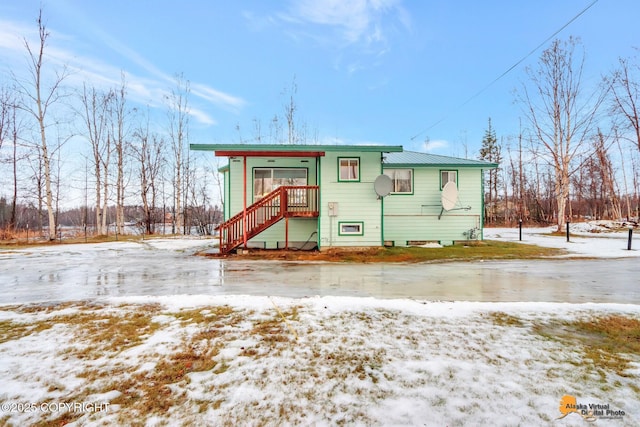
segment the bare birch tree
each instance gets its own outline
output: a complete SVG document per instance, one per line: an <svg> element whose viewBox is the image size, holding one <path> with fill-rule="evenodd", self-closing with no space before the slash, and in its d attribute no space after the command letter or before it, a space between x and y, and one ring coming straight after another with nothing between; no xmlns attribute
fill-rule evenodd
<svg viewBox="0 0 640 427"><path fill-rule="evenodd" d="M290 90L285 90L283 94L289 97L284 105L284 109L285 117L287 122L288 140L288 144L296 144L299 139L297 134L296 125L296 117L297 105L294 98L297 93L297 87L294 76Z"/></svg>
<svg viewBox="0 0 640 427"><path fill-rule="evenodd" d="M611 98L612 110L621 120L623 129L631 131L630 135L622 134L621 136L630 141L640 150L640 83L634 73L640 71L640 65L631 63L629 59L619 58L619 68L613 72L611 77L604 80L611 85Z"/></svg>
<svg viewBox="0 0 640 427"><path fill-rule="evenodd" d="M108 182L107 171L104 166L104 160L108 155L108 136L107 121L108 105L110 101L110 94L100 94L95 88L87 89L86 84L81 95L81 103L83 108L82 117L86 130L85 136L91 145L95 184L95 202L96 224L96 232L99 236L107 234L105 212L107 201L106 196L103 192Z"/></svg>
<svg viewBox="0 0 640 427"><path fill-rule="evenodd" d="M12 99L12 97L7 89L3 87L0 87L0 151L2 147L5 140L7 140L10 133L10 120L15 104Z"/></svg>
<svg viewBox="0 0 640 427"><path fill-rule="evenodd" d="M190 92L190 82L180 75L176 77L176 87L167 98L168 103L169 129L169 135L173 157L174 179L174 215L175 226L179 233L185 233L184 209L186 204L184 197L188 194L185 190L184 183L188 166L187 160L188 152L189 128L189 118L190 110L188 99Z"/></svg>
<svg viewBox="0 0 640 427"><path fill-rule="evenodd" d="M18 124L17 122L16 111L17 110L15 97L8 89L4 87L0 89L0 154L4 143L11 140L13 143L12 155L8 156L6 160L12 164L12 182L13 191L10 216L9 220L6 224L9 232L13 230L16 224L17 190L17 160ZM0 161L4 161L3 157L0 157Z"/></svg>
<svg viewBox="0 0 640 427"><path fill-rule="evenodd" d="M150 134L148 122L145 126L140 128L134 132L133 138L135 142L132 145L132 150L137 163L143 212L145 232L152 235L155 232L154 225L157 219L154 216L156 205L156 200L158 193L158 182L164 161L162 149L164 142L161 138L154 134Z"/></svg>
<svg viewBox="0 0 640 427"><path fill-rule="evenodd" d="M567 41L554 40L549 48L542 53L536 70L526 69L530 79L531 87L524 84L518 98L524 106L525 114L531 123L534 136L532 143L534 148L539 148L539 154L553 169L555 203L557 208L556 222L558 231L562 231L567 218L566 211L570 188L570 179L573 172L573 160L587 148L589 133L593 131L593 125L596 113L602 101L602 93L585 94L582 78L584 62L584 54L575 56L579 41L570 37Z"/></svg>
<svg viewBox="0 0 640 427"><path fill-rule="evenodd" d="M22 81L14 76L14 78L24 99L21 108L36 120L39 133L39 140L38 151L42 159L44 187L48 217L48 238L53 241L56 237L56 221L52 188L52 180L51 161L52 151L47 138L47 131L50 109L59 102L64 95L61 86L67 75L67 71L64 67L61 71L55 70L55 74L49 85L45 87L45 48L50 34L43 23L41 10L37 18L38 30L38 46L32 46L27 39L23 39L28 55L28 65L30 76L29 81Z"/></svg>
<svg viewBox="0 0 640 427"><path fill-rule="evenodd" d="M124 210L125 188L124 175L126 142L127 136L127 120L128 112L126 108L126 83L124 73L121 73L121 84L118 90L114 90L112 94L110 106L110 134L113 141L116 158L116 222L116 229L118 234L124 234Z"/></svg>
<svg viewBox="0 0 640 427"><path fill-rule="evenodd" d="M605 207L605 214L608 218L617 220L622 217L621 208L615 177L615 173L609 152L609 148L606 143L604 134L598 130L594 145L595 147L595 155L598 165L599 179L601 183L603 196Z"/></svg>

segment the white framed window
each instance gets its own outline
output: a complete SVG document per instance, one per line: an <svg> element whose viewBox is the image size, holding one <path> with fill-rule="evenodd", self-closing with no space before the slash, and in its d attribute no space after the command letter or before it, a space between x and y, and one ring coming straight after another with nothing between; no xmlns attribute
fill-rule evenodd
<svg viewBox="0 0 640 427"><path fill-rule="evenodd" d="M392 194L413 194L413 169L384 169L384 174L390 177L393 183Z"/></svg>
<svg viewBox="0 0 640 427"><path fill-rule="evenodd" d="M449 182L453 182L457 184L457 177L458 171L456 170L443 170L439 173L441 174L440 183L440 189L444 188L445 185Z"/></svg>
<svg viewBox="0 0 640 427"><path fill-rule="evenodd" d="M360 175L359 158L338 158L339 168L339 172L338 181L360 181Z"/></svg>
<svg viewBox="0 0 640 427"><path fill-rule="evenodd" d="M352 235L358 235L362 236L364 233L364 222L339 222L339 236Z"/></svg>
<svg viewBox="0 0 640 427"><path fill-rule="evenodd" d="M257 200L263 197L267 194L282 186L303 186L307 185L307 169L301 168L255 168L253 172L254 174L254 199Z"/></svg>

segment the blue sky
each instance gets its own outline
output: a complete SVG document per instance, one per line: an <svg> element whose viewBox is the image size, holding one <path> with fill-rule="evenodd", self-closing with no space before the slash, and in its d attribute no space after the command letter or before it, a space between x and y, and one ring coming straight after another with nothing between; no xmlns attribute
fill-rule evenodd
<svg viewBox="0 0 640 427"><path fill-rule="evenodd" d="M67 84L118 85L121 70L126 73L131 102L150 106L151 110L163 111L162 95L175 86L173 76L180 72L191 83L191 143L226 143L255 138L255 123L260 123L263 138L267 139L273 116L283 117L286 94L295 79L298 126L304 124L316 142L326 143L403 145L407 149L475 158L490 116L498 136L507 139L517 135L522 114L513 93L526 79L525 66L535 65L544 46L495 83L486 87L589 5L593 0L479 1L323 0L272 1L167 1L6 0L0 3L0 65L5 83L7 68L20 75L25 65L25 50L21 40L35 36L37 12L42 4L46 24L51 33L48 51L54 61L67 64L74 73ZM640 14L640 3L636 0L599 0L557 37L580 36L586 50L586 84L594 84L615 65L618 57L630 57L640 45L637 18Z"/></svg>

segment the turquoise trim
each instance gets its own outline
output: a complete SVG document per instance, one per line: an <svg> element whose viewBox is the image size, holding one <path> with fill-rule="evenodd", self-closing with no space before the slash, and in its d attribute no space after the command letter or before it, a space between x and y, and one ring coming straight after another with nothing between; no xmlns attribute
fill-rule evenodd
<svg viewBox="0 0 640 427"><path fill-rule="evenodd" d="M411 172L411 192L393 192L393 191L388 195L399 196L409 196L414 195L414 189L415 181L414 177L415 173L414 172L414 168L399 168L393 167L395 168L384 168L382 173L384 174L385 169L386 170L410 170Z"/></svg>
<svg viewBox="0 0 640 427"><path fill-rule="evenodd" d="M442 168L440 169L439 170L439 178L440 190L441 192L443 188L442 179L442 172L455 172L456 174L456 187L459 188L459 170L457 169L452 169Z"/></svg>
<svg viewBox="0 0 640 427"><path fill-rule="evenodd" d="M363 236L364 234L364 222L362 221L338 221L338 236ZM343 225L359 225L360 227L360 232L351 232L343 233L341 229Z"/></svg>
<svg viewBox="0 0 640 427"><path fill-rule="evenodd" d="M357 156L352 156L350 157L337 157L337 182L344 182L346 183L351 182L355 183L356 182L361 182L361 158ZM358 162L358 175L357 179L341 179L341 166L340 164L341 160L357 160Z"/></svg>
<svg viewBox="0 0 640 427"><path fill-rule="evenodd" d="M383 152L387 153L394 152L403 152L403 146L381 145L296 145L274 144L190 144L190 150L199 151L237 151L249 153L254 152L280 151L283 152L320 152L324 151L333 152Z"/></svg>
<svg viewBox="0 0 640 427"><path fill-rule="evenodd" d="M385 239L384 238L384 197L380 197L381 203L381 214L380 218L381 236L381 246L385 247L384 246ZM383 164L382 166L383 157L383 155L381 159L380 169L380 173L384 175ZM413 188L413 182L412 184L412 190Z"/></svg>
<svg viewBox="0 0 640 427"><path fill-rule="evenodd" d="M480 178L481 182L481 195L480 200L481 198L480 220L480 240L484 240L484 230L485 214L484 191L484 170L483 168L480 172L481 176Z"/></svg>
<svg viewBox="0 0 640 427"><path fill-rule="evenodd" d="M226 173L227 178L228 178L225 183L227 188L226 190L227 196L228 194L228 199L225 204L225 214L226 216L225 221L231 218L231 163L229 163L227 172Z"/></svg>
<svg viewBox="0 0 640 427"><path fill-rule="evenodd" d="M458 169L459 168L464 169L471 168L469 169L478 168L486 168L487 166L497 168L498 164L494 163L476 164L443 163L435 163L431 164L425 163L386 163L382 166L386 169L411 168L454 168Z"/></svg>
<svg viewBox="0 0 640 427"><path fill-rule="evenodd" d="M381 246L384 246L385 239L384 236L385 233L384 228L384 197L381 197L381 215L380 219L381 225Z"/></svg>

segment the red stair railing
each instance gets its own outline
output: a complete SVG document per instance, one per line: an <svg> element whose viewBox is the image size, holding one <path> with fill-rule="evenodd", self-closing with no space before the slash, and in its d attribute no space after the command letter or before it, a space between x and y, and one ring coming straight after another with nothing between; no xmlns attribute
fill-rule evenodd
<svg viewBox="0 0 640 427"><path fill-rule="evenodd" d="M220 253L227 253L236 248L245 242L245 229L247 241L273 225L283 218L288 217L318 217L318 186L282 186L269 193L253 204L246 208L246 212L242 211L220 225L215 229L219 231L220 241Z"/></svg>

